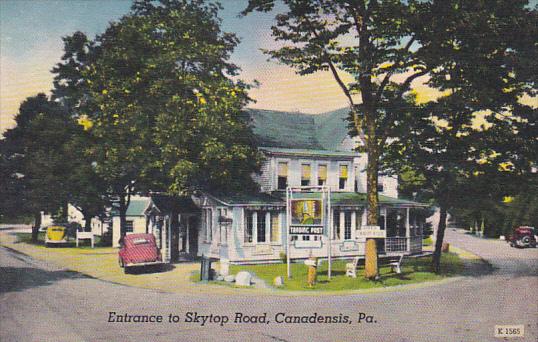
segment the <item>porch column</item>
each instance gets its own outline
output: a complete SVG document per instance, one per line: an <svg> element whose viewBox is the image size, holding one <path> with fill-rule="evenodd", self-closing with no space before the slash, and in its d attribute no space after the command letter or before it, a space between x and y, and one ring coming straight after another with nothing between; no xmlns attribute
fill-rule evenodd
<svg viewBox="0 0 538 342"><path fill-rule="evenodd" d="M355 240L356 221L357 220L356 213L356 212L355 210L351 212L351 239L354 240Z"/></svg>
<svg viewBox="0 0 538 342"><path fill-rule="evenodd" d="M252 222L253 227L252 228L252 236L253 244L257 244L257 227L258 213L257 211L253 211L252 214L253 215Z"/></svg>
<svg viewBox="0 0 538 342"><path fill-rule="evenodd" d="M384 216L383 214L384 222L384 227L385 231L389 230L387 228L387 220L388 212L386 208L384 208Z"/></svg>
<svg viewBox="0 0 538 342"><path fill-rule="evenodd" d="M186 253L190 253L189 239L190 221L190 216L186 216L185 223L186 230L184 238L186 239L186 246L185 251Z"/></svg>
<svg viewBox="0 0 538 342"><path fill-rule="evenodd" d="M340 235L338 237L334 237L335 239L342 240L345 233L345 214L344 210L341 210L339 213L339 218L340 216L339 223L339 231Z"/></svg>
<svg viewBox="0 0 538 342"><path fill-rule="evenodd" d="M410 215L410 209L408 208L406 208L406 230L407 248L407 252L410 252L410 246L411 242L410 233L410 218L409 213Z"/></svg>
<svg viewBox="0 0 538 342"><path fill-rule="evenodd" d="M270 236L271 230L271 216L270 211L267 211L265 217L265 224L266 228L265 231L265 241L266 243L270 243L271 241L271 234Z"/></svg>

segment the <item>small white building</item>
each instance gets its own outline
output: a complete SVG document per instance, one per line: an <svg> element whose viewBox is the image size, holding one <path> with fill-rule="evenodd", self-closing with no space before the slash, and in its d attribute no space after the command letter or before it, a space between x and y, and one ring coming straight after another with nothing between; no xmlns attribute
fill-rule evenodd
<svg viewBox="0 0 538 342"><path fill-rule="evenodd" d="M130 200L130 202L126 211L126 234L143 233L147 233L147 220L145 214L145 212L149 205L150 201L149 197L133 196ZM117 209L113 208L111 213L112 219L112 243L113 247L119 247L120 233L120 217Z"/></svg>
<svg viewBox="0 0 538 342"><path fill-rule="evenodd" d="M67 218L68 222L74 222L79 224L83 228L85 227L86 221L81 211L76 208L76 207L69 203L67 209L68 207L68 213ZM108 226L102 218L96 216L91 218L91 232L97 236L101 236L108 231ZM45 227L49 226L53 224L53 219L51 215L41 211L41 226Z"/></svg>

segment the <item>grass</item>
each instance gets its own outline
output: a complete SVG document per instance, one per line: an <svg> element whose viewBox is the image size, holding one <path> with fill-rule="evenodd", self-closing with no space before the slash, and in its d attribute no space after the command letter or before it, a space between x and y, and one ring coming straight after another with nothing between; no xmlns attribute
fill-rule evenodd
<svg viewBox="0 0 538 342"><path fill-rule="evenodd" d="M433 240L431 236L430 236L425 239L423 239L423 246L432 246L433 244Z"/></svg>
<svg viewBox="0 0 538 342"><path fill-rule="evenodd" d="M287 264L241 265L233 265L229 268L232 275L240 271L247 271L253 273L271 287L275 277L284 276L284 286L279 289L295 291L330 291L377 288L433 281L461 274L463 270L463 262L455 253L445 253L442 257L442 274L431 273L431 257L404 260L401 274L392 273L389 266L381 266L380 271L380 278L377 282L364 279L364 268L359 268L356 279L345 276L345 265L348 261L339 260L332 263L332 279L328 281L327 272L328 263L324 262L318 269L317 282L313 288L309 288L306 283L307 273L307 266L302 263L295 263L291 265L292 279L286 279L287 269ZM197 280L193 275L193 280Z"/></svg>

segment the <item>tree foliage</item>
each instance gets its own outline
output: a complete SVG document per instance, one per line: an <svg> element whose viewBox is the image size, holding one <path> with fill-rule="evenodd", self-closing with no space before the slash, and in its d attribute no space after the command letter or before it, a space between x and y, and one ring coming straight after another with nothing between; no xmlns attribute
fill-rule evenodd
<svg viewBox="0 0 538 342"><path fill-rule="evenodd" d="M65 158L68 151L67 145L70 140L72 131L76 129L75 124L59 104L48 99L44 93L36 96L27 98L21 105L15 120L17 125L4 133L4 138L1 142L2 169L7 170L6 175L2 182L8 191L3 193L5 203L13 201L11 205L3 206L2 211L14 210L18 213L28 213L33 214L36 220L33 231L33 239L37 240L37 230L40 225L40 211L54 213L66 202L69 190L68 176L70 168Z"/></svg>
<svg viewBox="0 0 538 342"><path fill-rule="evenodd" d="M259 169L259 157L246 121L242 116L242 108L249 101L246 84L230 79L238 74L238 68L227 60L239 40L234 35L220 31L219 6L198 1L168 1L135 1L131 12L119 21L111 24L108 29L93 42L92 63L83 74L87 81L89 100L84 112L92 121L91 133L98 143L92 147L91 152L96 162L96 170L111 187L112 193L119 197L120 218L128 206L130 193L147 189L184 194L198 188L229 191L252 187L250 174Z"/></svg>
<svg viewBox="0 0 538 342"><path fill-rule="evenodd" d="M434 8L442 14L441 20L424 29L420 36L422 41L429 40L434 47L425 60L426 65L442 65L430 73L429 86L444 92L444 96L434 101L415 107L412 113L404 117L398 136L387 145L386 162L399 172L411 169L419 178L419 186L429 194L440 207L442 219L439 224L434 262L435 269L439 270L440 251L443 238L447 211L460 208L471 207L482 216L505 196L515 193L527 179L537 176L531 171L536 162L536 110L519 102L522 95L536 95L535 80L529 78L525 69L530 55L536 55L536 44L531 42L528 30L536 34L536 13L524 7L524 2L475 2L433 2Z"/></svg>

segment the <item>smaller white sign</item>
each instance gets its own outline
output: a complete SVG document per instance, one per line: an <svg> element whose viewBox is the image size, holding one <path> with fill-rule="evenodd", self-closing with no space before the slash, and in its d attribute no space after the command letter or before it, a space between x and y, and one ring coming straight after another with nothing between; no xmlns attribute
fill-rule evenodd
<svg viewBox="0 0 538 342"><path fill-rule="evenodd" d="M355 231L355 236L357 239L376 238L386 238L386 232L385 230L381 230L378 226L366 226L361 229ZM378 227L373 229L369 227Z"/></svg>
<svg viewBox="0 0 538 342"><path fill-rule="evenodd" d="M377 225L365 225L360 229L365 230L381 230L381 227Z"/></svg>

